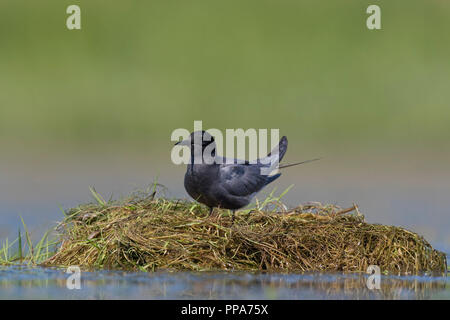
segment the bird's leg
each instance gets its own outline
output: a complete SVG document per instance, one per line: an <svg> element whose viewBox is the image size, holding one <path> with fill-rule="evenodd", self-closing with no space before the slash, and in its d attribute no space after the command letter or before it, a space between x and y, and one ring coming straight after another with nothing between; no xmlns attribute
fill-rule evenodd
<svg viewBox="0 0 450 320"><path fill-rule="evenodd" d="M210 217L212 215L214 207L210 207L210 209L208 217Z"/></svg>
<svg viewBox="0 0 450 320"><path fill-rule="evenodd" d="M232 223L234 223L235 217L235 210L232 210Z"/></svg>

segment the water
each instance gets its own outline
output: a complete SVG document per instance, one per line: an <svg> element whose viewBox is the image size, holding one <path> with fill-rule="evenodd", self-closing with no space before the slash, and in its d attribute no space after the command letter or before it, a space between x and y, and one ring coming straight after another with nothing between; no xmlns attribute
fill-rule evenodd
<svg viewBox="0 0 450 320"><path fill-rule="evenodd" d="M81 290L69 290L66 285L68 275L63 269L15 267L0 267L0 299L450 299L450 283L447 277L415 276L381 276L381 290L369 290L366 285L367 275L361 274L328 274L316 273L294 274L275 274L215 272L157 272L153 273L108 271L81 272Z"/></svg>

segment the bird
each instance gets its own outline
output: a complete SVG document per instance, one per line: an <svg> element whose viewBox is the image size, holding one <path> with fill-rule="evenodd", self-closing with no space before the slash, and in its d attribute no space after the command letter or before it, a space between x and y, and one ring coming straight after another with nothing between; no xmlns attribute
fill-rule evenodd
<svg viewBox="0 0 450 320"><path fill-rule="evenodd" d="M261 174L261 169L267 169L269 173L275 170L317 160L316 159L285 165L279 165L272 169L273 163L278 164L283 158L287 150L288 142L287 137L283 136L280 140L278 146L271 151L265 158L261 158L252 162L241 160L225 158L216 154L216 146L214 137L206 131L202 130L191 133L188 139L175 143L175 145L186 146L190 148L190 158L184 178L184 187L188 194L195 200L209 207L209 217L215 208L222 208L232 210L232 221L234 221L235 211L246 206L251 202L255 195L259 192L266 186L280 177L282 173L271 174ZM213 161L204 161L204 157L205 151L212 156ZM277 162L274 163L275 157L279 157Z"/></svg>

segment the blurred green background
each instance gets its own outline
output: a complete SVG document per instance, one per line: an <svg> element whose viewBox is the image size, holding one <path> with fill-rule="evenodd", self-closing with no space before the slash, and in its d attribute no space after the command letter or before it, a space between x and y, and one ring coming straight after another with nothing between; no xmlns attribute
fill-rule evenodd
<svg viewBox="0 0 450 320"><path fill-rule="evenodd" d="M358 147L389 146L441 148L450 146L450 40L450 2L443 0L415 1L303 1L297 0L195 1L54 1L1 0L0 8L0 141L25 144L62 142L66 145L107 143L146 146L166 145L174 128L192 129L194 120L203 120L204 128L280 128L296 146L321 145L348 145ZM372 32L366 28L366 7L377 3L382 9L382 30ZM82 30L66 30L66 9L71 3L81 6Z"/></svg>
<svg viewBox="0 0 450 320"><path fill-rule="evenodd" d="M169 188L169 197L189 198L183 187L184 166L176 166L170 161L171 133L176 128L193 129L193 120L203 120L203 128L277 128L289 138L289 149L285 159L289 163L323 156L321 161L289 169L259 195L260 199L277 187L277 194L295 184L285 198L286 204L292 206L310 201L319 201L349 207L355 201L370 222L404 226L423 235L439 248L450 252L450 165L450 2L446 0L341 0L239 0L144 1L68 0L0 0L0 204L0 239L16 236L21 215L38 236L62 216L59 207L70 208L90 200L89 186L93 186L106 198L117 198L152 183L154 178ZM81 6L82 30L66 29L66 8L73 4ZM371 3L381 6L382 30L368 30L366 9Z"/></svg>

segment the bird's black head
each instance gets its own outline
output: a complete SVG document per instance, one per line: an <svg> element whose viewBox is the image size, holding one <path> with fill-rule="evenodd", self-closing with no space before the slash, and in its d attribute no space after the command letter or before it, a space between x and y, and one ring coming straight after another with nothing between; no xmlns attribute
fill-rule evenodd
<svg viewBox="0 0 450 320"><path fill-rule="evenodd" d="M216 151L216 147L214 139L212 135L205 131L197 131L190 134L189 138L180 142L179 142L174 145L182 145L190 147L191 153L191 164L200 163L213 164L215 160Z"/></svg>
<svg viewBox="0 0 450 320"><path fill-rule="evenodd" d="M203 130L201 131L192 132L190 136L191 145L201 145L203 150L205 148L212 143L214 143L214 137L206 131Z"/></svg>
<svg viewBox="0 0 450 320"><path fill-rule="evenodd" d="M190 146L192 150L195 146L201 146L203 151L206 147L213 143L215 143L214 138L212 135L207 132L203 130L201 131L196 131L191 133L188 139L182 141L175 144L176 145L181 145Z"/></svg>

